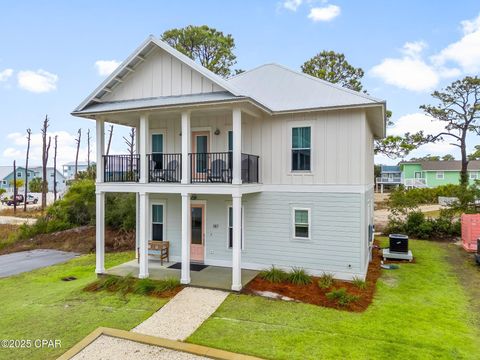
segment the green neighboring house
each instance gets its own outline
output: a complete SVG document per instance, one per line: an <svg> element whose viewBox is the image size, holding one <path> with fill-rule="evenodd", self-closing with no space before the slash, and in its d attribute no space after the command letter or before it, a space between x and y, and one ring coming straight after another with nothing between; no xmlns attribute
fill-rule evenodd
<svg viewBox="0 0 480 360"><path fill-rule="evenodd" d="M459 184L460 179L461 161L457 160L452 160L450 161L405 161L399 163L400 169L402 170L403 182L406 187L435 187L450 184ZM471 183L480 178L480 161L476 160L469 162L468 166L469 178Z"/></svg>

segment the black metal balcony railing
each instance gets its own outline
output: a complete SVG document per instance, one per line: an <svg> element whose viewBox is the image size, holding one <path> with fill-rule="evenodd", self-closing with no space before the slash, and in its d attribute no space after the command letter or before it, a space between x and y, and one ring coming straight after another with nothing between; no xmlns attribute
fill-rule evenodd
<svg viewBox="0 0 480 360"><path fill-rule="evenodd" d="M148 182L180 182L181 180L182 174L181 170L182 166L182 158L181 154L175 153L171 154L156 153L156 154L147 154L148 178Z"/></svg>
<svg viewBox="0 0 480 360"><path fill-rule="evenodd" d="M133 155L103 155L104 165L104 182L139 182L140 162L140 156L135 154Z"/></svg>
<svg viewBox="0 0 480 360"><path fill-rule="evenodd" d="M216 152L214 153L190 153L189 158L190 168L189 166L191 182L194 183L231 183L233 175L233 152ZM249 183L254 183L258 182L258 162L259 156L247 154L242 154L242 167L241 172L242 182Z"/></svg>

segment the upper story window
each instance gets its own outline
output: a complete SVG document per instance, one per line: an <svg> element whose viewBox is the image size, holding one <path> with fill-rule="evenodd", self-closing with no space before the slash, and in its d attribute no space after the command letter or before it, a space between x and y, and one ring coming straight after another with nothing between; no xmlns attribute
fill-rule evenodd
<svg viewBox="0 0 480 360"><path fill-rule="evenodd" d="M155 163L154 168L157 169L163 169L163 155L162 157L164 144L163 134L157 133L151 135L151 145L152 159Z"/></svg>
<svg viewBox="0 0 480 360"><path fill-rule="evenodd" d="M443 180L444 178L444 173L443 171L439 171L437 172L436 173L436 179Z"/></svg>
<svg viewBox="0 0 480 360"><path fill-rule="evenodd" d="M17 175L18 178L22 177L22 173L20 172L18 172Z"/></svg>
<svg viewBox="0 0 480 360"><path fill-rule="evenodd" d="M470 179L474 180L478 179L478 172L469 172L469 175Z"/></svg>
<svg viewBox="0 0 480 360"><path fill-rule="evenodd" d="M311 171L311 127L293 127L292 130L292 171Z"/></svg>

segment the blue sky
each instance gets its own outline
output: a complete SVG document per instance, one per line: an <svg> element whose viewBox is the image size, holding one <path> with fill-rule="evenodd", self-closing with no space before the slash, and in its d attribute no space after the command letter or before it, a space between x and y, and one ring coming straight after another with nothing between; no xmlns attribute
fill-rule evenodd
<svg viewBox="0 0 480 360"><path fill-rule="evenodd" d="M73 160L75 144L73 138L80 127L85 134L89 126L94 136L94 123L68 115L105 77L95 65L97 61L120 62L150 34L159 35L169 28L206 24L234 36L236 43L237 67L247 70L266 62L276 62L297 70L303 62L323 49L344 52L350 64L365 69L364 86L372 95L386 100L397 124L392 131L396 133L421 129L434 132L439 126L422 115L417 106L431 101L430 92L468 74L478 74L480 70L480 4L476 1L358 1L334 0L220 1L0 1L3 5L0 15L0 155L0 165L10 164L13 159L23 162L25 150L24 129L31 127L34 133L32 162L40 163L40 128L43 117L48 114L51 120L50 131L60 138L60 162ZM427 145L411 155L416 156L428 153L442 154L456 150L447 144ZM124 152L122 133L117 127L113 147L113 152ZM82 146L81 161L86 159L85 142ZM474 147L476 139L471 137L470 147ZM388 159L377 158L378 163Z"/></svg>

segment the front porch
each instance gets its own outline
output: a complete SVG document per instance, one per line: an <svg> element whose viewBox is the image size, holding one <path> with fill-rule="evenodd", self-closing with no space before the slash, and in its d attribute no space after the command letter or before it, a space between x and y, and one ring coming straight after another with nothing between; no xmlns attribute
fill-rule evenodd
<svg viewBox="0 0 480 360"><path fill-rule="evenodd" d="M223 290L231 290L232 276L232 269L227 267L211 266L207 266L199 271L190 271L190 286L216 289ZM162 280L168 278L174 278L181 279L181 270L169 268L176 262L165 262L162 266L159 260L151 257L148 262L149 274L149 278L156 280ZM139 264L136 259L122 264L106 270L105 273L110 275L123 276L131 275L139 278ZM241 279L242 287L249 283L258 273L258 271L245 269L241 269Z"/></svg>

